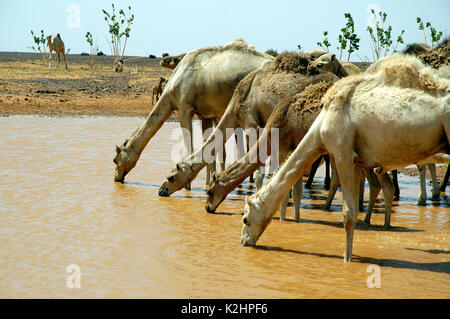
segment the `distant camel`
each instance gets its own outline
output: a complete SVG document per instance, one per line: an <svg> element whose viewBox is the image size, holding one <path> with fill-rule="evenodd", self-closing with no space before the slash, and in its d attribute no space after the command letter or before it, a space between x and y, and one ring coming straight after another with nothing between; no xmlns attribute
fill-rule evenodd
<svg viewBox="0 0 450 319"><path fill-rule="evenodd" d="M160 63L160 66L172 69L173 70L183 58L186 54L187 53L184 53L177 56L169 56L163 57Z"/></svg>
<svg viewBox="0 0 450 319"><path fill-rule="evenodd" d="M166 81L166 79L162 77L160 77L160 80L158 84L153 87L152 92L152 105L155 97L156 97L156 102L158 102L160 96L161 96L163 89L163 83L167 82Z"/></svg>
<svg viewBox="0 0 450 319"><path fill-rule="evenodd" d="M50 62L52 58L52 51L54 51L57 56L57 67L59 66L60 58L59 54L62 54L64 59L65 64L65 68L68 69L66 59L65 48L64 43L61 38L59 33L57 33L57 35L53 38L53 42L50 35L46 37L49 48L49 68L50 66Z"/></svg>

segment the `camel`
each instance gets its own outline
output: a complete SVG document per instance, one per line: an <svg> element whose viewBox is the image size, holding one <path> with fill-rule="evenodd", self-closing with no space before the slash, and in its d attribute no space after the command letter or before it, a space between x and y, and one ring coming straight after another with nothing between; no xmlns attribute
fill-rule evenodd
<svg viewBox="0 0 450 319"><path fill-rule="evenodd" d="M166 79L162 77L160 77L160 80L158 84L153 87L152 92L152 104L154 104L154 98L156 98L156 102L158 102L159 98L159 97L162 93L163 89L163 85L166 81Z"/></svg>
<svg viewBox="0 0 450 319"><path fill-rule="evenodd" d="M303 173L321 154L328 152L335 163L340 180L344 199L343 212L343 221L346 234L345 241L344 262L350 262L352 256L354 228L357 220L358 206L358 197L361 168L375 168L376 174L383 174L388 171L413 164L434 163L450 163L450 81L439 77L435 71L414 57L401 55L393 58L388 62L383 64L376 73L365 73L342 79L329 89L322 100L323 108L308 132L294 152L269 182L264 185L260 191L250 197L246 197L246 202L241 235L241 242L244 246L255 245L258 239L269 224L280 202Z"/></svg>
<svg viewBox="0 0 450 319"><path fill-rule="evenodd" d="M320 80L320 78L308 76L309 72L321 73L332 70L337 74L346 74L335 56L330 54L325 58L321 57L319 62L311 62L309 54L301 53L292 53L286 52L277 56L274 62L254 71L241 81L237 87L224 114L215 130L202 147L179 163L169 172L168 176L161 185L159 192L159 196L169 196L189 183L195 178L201 169L207 165L203 155L210 150L218 146L222 148L228 138L226 130L241 128L248 132L248 130L255 130L259 127L264 127L270 115L277 104L282 98L302 91L306 86Z"/></svg>
<svg viewBox="0 0 450 319"><path fill-rule="evenodd" d="M184 135L184 145L187 152L192 149L192 119L195 114L202 120L211 119L219 120L222 116L238 83L249 73L274 60L272 56L256 51L240 38L225 45L198 49L186 54L173 73L163 93L145 121L121 146L116 146L116 155L113 161L116 165L114 181L123 182L125 177L135 166L142 152L149 141L174 111L178 112L180 126L186 130L189 134Z"/></svg>
<svg viewBox="0 0 450 319"><path fill-rule="evenodd" d="M60 59L60 55L61 53L64 59L65 67L67 69L68 69L66 59L65 48L64 43L61 38L59 33L57 33L57 35L53 38L53 42L50 35L46 37L48 46L49 46L49 67L50 69L50 64L52 57L52 51L55 51L55 53L57 57L57 68L59 65Z"/></svg>
<svg viewBox="0 0 450 319"><path fill-rule="evenodd" d="M279 162L282 163L295 148L302 139L321 110L320 100L328 88L340 78L331 73L325 73L314 76L316 81L297 94L288 96L280 100L271 114L257 142L245 156L244 160L235 163L219 174L213 176L213 181L207 193L208 197L205 209L210 213L214 212L218 206L232 190L240 184L245 178L258 169L263 163L257 154L262 145L267 145L267 154L271 155L271 137L272 128L278 128L278 140L280 141L278 150ZM293 188L293 195L295 211L295 219L299 221L299 210L302 187L302 178L300 178ZM287 195L281 207L280 219L284 219L288 197ZM260 159L252 164L251 158ZM257 183L257 190L261 188L261 184ZM304 108L305 103L310 107Z"/></svg>
<svg viewBox="0 0 450 319"><path fill-rule="evenodd" d="M251 163L249 159L257 157L260 142L267 146L267 154L271 154L270 145L270 129L278 128L280 141L279 158L280 162L284 161L288 153L294 150L309 128L321 109L320 99L325 93L327 88L336 81L337 77L324 77L322 82L308 86L299 94L282 99L276 107L269 118L262 134L256 144L245 156L244 160L234 164L219 174L213 176L213 181L207 193L208 197L205 209L212 214L231 191L249 175L260 166L262 162ZM385 227L389 227L393 190L388 175L380 177L380 183L372 170L366 170L364 174L368 176L371 195L365 221L369 222L376 198L381 188L383 191L386 203L385 208ZM299 221L302 189L302 177L293 187L292 192L294 203L295 219ZM332 182L332 188L328 196L325 209L329 209L331 202L335 195L339 182L337 174L333 173ZM287 202L289 198L289 193L282 202L280 212L280 220L285 219ZM261 189L262 179L257 173L255 177L257 190ZM300 107L306 103L307 107L306 111Z"/></svg>
<svg viewBox="0 0 450 319"><path fill-rule="evenodd" d="M160 66L172 69L172 70L176 68L176 67L186 54L187 53L184 53L177 56L169 56L163 57L161 61L160 62Z"/></svg>
<svg viewBox="0 0 450 319"><path fill-rule="evenodd" d="M425 44L416 43L410 44L403 50L402 54L409 54L418 57L424 63L438 69L438 75L449 78L450 73L448 68L450 62L449 56L450 52L448 44L448 40L444 39L441 44L434 49ZM435 164L424 164L422 165L417 165L420 179L420 191L417 203L418 206L425 206L428 198L426 187L426 167L429 170L432 182L432 196L431 200L435 201L439 201L441 188L438 183L436 175L436 169ZM389 56L379 60L370 66L365 72L376 72L381 65L391 59L393 57ZM394 194L394 199L398 200L400 195L396 169L392 172L395 191Z"/></svg>

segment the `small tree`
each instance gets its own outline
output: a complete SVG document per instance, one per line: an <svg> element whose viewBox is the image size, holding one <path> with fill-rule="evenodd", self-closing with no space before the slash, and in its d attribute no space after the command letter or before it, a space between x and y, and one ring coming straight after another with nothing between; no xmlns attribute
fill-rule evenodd
<svg viewBox="0 0 450 319"><path fill-rule="evenodd" d="M87 32L85 36L86 40L88 43L90 47L90 51L91 59L90 66L92 69L95 63L95 60L98 49L98 48L96 45L94 48L94 44L92 34L89 32Z"/></svg>
<svg viewBox="0 0 450 319"><path fill-rule="evenodd" d="M342 55L346 48L348 53L347 60L348 62L352 53L359 49L360 38L356 35L354 27L354 21L350 13L345 13L344 15L347 20L346 26L341 29L341 33L338 39L340 44L341 45L337 47L340 52L340 60L342 60Z"/></svg>
<svg viewBox="0 0 450 319"><path fill-rule="evenodd" d="M442 30L438 32L435 28L432 27L430 22L427 22L424 26L424 24L420 17L417 17L417 22L419 26L419 30L423 30L424 36L425 44L429 44L427 42L426 31L424 31L428 28L430 32L431 43L431 47L434 47L440 40L443 34Z"/></svg>
<svg viewBox="0 0 450 319"><path fill-rule="evenodd" d="M44 31L42 29L41 31L41 35L40 37L36 35L35 34L33 30L31 30L31 34L33 37L34 45L30 47L34 50L32 51L39 51L42 55L42 60L45 64L46 45L46 39L44 35Z"/></svg>
<svg viewBox="0 0 450 319"><path fill-rule="evenodd" d="M322 42L317 42L317 45L321 47L328 53L329 53L329 47L331 46L330 42L329 42L327 37L328 33L328 31L324 31L323 34L324 39L323 40Z"/></svg>
<svg viewBox="0 0 450 319"><path fill-rule="evenodd" d="M371 40L371 45L375 60L379 59L383 56L387 55L393 43L392 36L392 27L389 25L386 29L385 24L387 16L385 12L381 11L377 14L372 8L371 11L375 18L375 30L370 26L367 27ZM396 43L393 49L393 53L397 52L396 50L399 44L404 43L403 39L404 31L403 29L400 34L397 38Z"/></svg>
<svg viewBox="0 0 450 319"><path fill-rule="evenodd" d="M109 28L109 32L111 36L111 41L110 46L112 54L115 58L115 67L116 71L122 71L122 68L117 68L118 65L121 65L121 61L124 55L125 50L126 46L130 33L130 28L134 20L134 14L131 14L131 6L128 7L129 12L127 17L124 11L120 8L118 16L116 13L114 4L112 4L112 12L110 13L103 9L102 10L104 14L104 18L107 23ZM123 36L125 40L122 47L122 41Z"/></svg>

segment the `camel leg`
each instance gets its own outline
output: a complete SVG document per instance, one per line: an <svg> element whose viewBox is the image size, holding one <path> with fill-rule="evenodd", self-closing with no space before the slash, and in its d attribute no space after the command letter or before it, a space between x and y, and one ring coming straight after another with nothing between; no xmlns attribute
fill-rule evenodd
<svg viewBox="0 0 450 319"><path fill-rule="evenodd" d="M312 183L317 170L320 165L322 159L324 155L322 155L314 162L311 168L309 176L305 186L306 189L311 189Z"/></svg>
<svg viewBox="0 0 450 319"><path fill-rule="evenodd" d="M352 154L338 154L335 158L335 162L338 172L344 199L343 210L343 220L346 233L344 260L346 262L351 262L354 229L357 221L359 192L361 169L356 167L351 161L346 161L341 159L352 159Z"/></svg>
<svg viewBox="0 0 450 319"><path fill-rule="evenodd" d="M370 225L371 214L372 214L375 203L376 200L381 189L380 183L378 182L378 178L377 176L372 169L363 169L364 173L366 176L368 180L369 184L369 192L370 196L366 215L365 216L364 223Z"/></svg>
<svg viewBox="0 0 450 319"><path fill-rule="evenodd" d="M243 130L235 130L235 136L237 153L237 157L236 161L239 160L244 157L246 153L245 151L244 138L244 134Z"/></svg>
<svg viewBox="0 0 450 319"><path fill-rule="evenodd" d="M449 164L445 175L442 181L441 182L439 189L440 189L440 192L445 192L446 188L447 185L449 180L450 174L450 164Z"/></svg>
<svg viewBox="0 0 450 319"><path fill-rule="evenodd" d="M383 193L384 200L385 204L385 220L383 228L385 229L389 229L390 227L390 221L392 208L392 204L394 195L394 190L395 192L394 186L388 174L386 173L382 175L377 175L378 180L381 186Z"/></svg>
<svg viewBox="0 0 450 319"><path fill-rule="evenodd" d="M324 156L325 164L325 173L324 186L325 190L329 190L330 188L331 179L330 176L330 158L329 154L326 154L322 156Z"/></svg>
<svg viewBox="0 0 450 319"><path fill-rule="evenodd" d="M337 171L333 158L330 158L331 172L331 178L330 187L326 201L326 202L323 208L325 210L330 210L331 204L334 198L338 188L340 185L339 177Z"/></svg>
<svg viewBox="0 0 450 319"><path fill-rule="evenodd" d="M256 170L255 171L253 175L255 183L256 191L258 191L261 189L263 182L264 179L263 166L261 166Z"/></svg>
<svg viewBox="0 0 450 319"><path fill-rule="evenodd" d="M59 69L60 58L60 54L58 51L57 56L57 69Z"/></svg>
<svg viewBox="0 0 450 319"><path fill-rule="evenodd" d="M193 115L189 112L180 112L180 109L179 111L179 116L180 126L182 127L183 131L184 153L184 158L185 158L191 154L192 154L193 151L192 120ZM190 183L185 186L186 191L191 189L191 183Z"/></svg>
<svg viewBox="0 0 450 319"><path fill-rule="evenodd" d="M294 186L292 190L292 195L294 203L294 208L295 220L300 220L300 208L302 193L302 186L303 178L302 176Z"/></svg>
<svg viewBox="0 0 450 319"><path fill-rule="evenodd" d="M288 204L288 201L290 197L290 193L289 191L283 199L280 206L280 220L285 220L286 213L286 209Z"/></svg>
<svg viewBox="0 0 450 319"><path fill-rule="evenodd" d="M365 175L363 174L362 173L360 177L359 192L359 211L362 212L364 211L364 199L365 181Z"/></svg>
<svg viewBox="0 0 450 319"><path fill-rule="evenodd" d="M397 170L393 170L392 173L392 180L394 187L394 196L393 200L398 201L400 197L400 191L398 183L398 174Z"/></svg>
<svg viewBox="0 0 450 319"><path fill-rule="evenodd" d="M51 50L49 54L48 64L48 68L51 68L52 54Z"/></svg>
<svg viewBox="0 0 450 319"><path fill-rule="evenodd" d="M211 132L207 132L207 130L212 128L212 120L208 119L204 120L202 120L202 128L203 142L205 142L209 136L210 136ZM214 160L214 162L207 165L206 176L206 186L209 186L210 184L211 179L212 175L216 170L216 163ZM208 133L210 134L205 134Z"/></svg>
<svg viewBox="0 0 450 319"><path fill-rule="evenodd" d="M66 59L66 54L65 53L61 54L63 55L65 65L66 71L68 69Z"/></svg>
<svg viewBox="0 0 450 319"><path fill-rule="evenodd" d="M440 192L439 185L437 180L436 171L436 165L434 164L428 164L426 165L428 168L431 176L433 188L432 189L432 201L440 201Z"/></svg>
<svg viewBox="0 0 450 319"><path fill-rule="evenodd" d="M426 171L426 165L417 165L419 171L420 183L420 193L417 204L419 206L426 206L427 197L426 186L426 175L425 177Z"/></svg>
<svg viewBox="0 0 450 319"><path fill-rule="evenodd" d="M251 147L249 143L249 138L246 134L245 136L246 144L247 144L246 146L246 150L247 152L250 151ZM250 174L249 178L249 182L251 183L255 183L255 180L253 174ZM262 179L261 182L262 184ZM259 157L259 154L258 155Z"/></svg>

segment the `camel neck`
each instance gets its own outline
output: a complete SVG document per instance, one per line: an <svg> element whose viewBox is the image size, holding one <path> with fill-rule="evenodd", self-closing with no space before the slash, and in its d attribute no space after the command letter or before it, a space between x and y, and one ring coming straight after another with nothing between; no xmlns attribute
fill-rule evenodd
<svg viewBox="0 0 450 319"><path fill-rule="evenodd" d="M140 155L150 140L162 126L166 120L170 117L174 110L170 101L170 98L168 94L163 94L157 103L153 108L146 120L133 134L130 139L127 145L131 150Z"/></svg>
<svg viewBox="0 0 450 319"><path fill-rule="evenodd" d="M320 137L320 124L322 119L321 112L306 135L296 149L282 166L278 172L269 180L256 195L261 203L267 208L265 211L272 215L276 212L282 200L286 195L294 184L301 178L306 170L311 167L312 163L323 153L321 140Z"/></svg>

